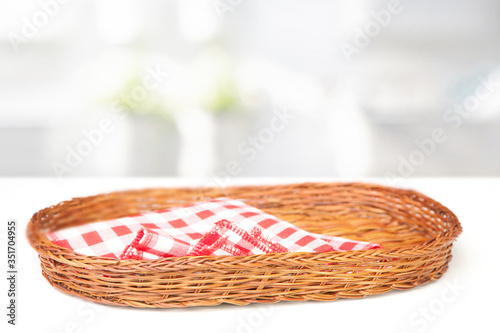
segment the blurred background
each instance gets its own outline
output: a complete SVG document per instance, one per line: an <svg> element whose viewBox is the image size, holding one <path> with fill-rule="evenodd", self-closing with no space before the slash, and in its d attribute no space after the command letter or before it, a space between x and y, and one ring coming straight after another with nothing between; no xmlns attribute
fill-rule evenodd
<svg viewBox="0 0 500 333"><path fill-rule="evenodd" d="M151 0L146 3L136 0L45 0L27 1L1 0L0 9L0 176L39 176L60 177L97 176L177 176L210 177L223 184L232 176L339 177L381 176L393 181L415 176L500 176L500 2L493 0L414 1L344 0Z"/></svg>

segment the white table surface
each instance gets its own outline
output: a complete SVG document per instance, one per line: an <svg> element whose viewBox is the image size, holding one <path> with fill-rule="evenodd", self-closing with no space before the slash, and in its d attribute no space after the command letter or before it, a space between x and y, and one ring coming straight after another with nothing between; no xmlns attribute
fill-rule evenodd
<svg viewBox="0 0 500 333"><path fill-rule="evenodd" d="M137 178L129 179L66 179L60 182L54 179L24 178L0 178L1 264L3 276L6 276L6 224L9 219L16 219L18 224L18 298L17 323L15 327L7 324L7 278L2 276L0 290L2 296L1 331L6 332L243 332L359 332L363 331L406 332L435 332L492 331L498 330L500 269L498 253L500 229L500 179L482 178L453 178L409 179L398 186L417 190L435 199L451 209L460 219L465 231L453 247L453 257L448 272L438 281L406 291L395 291L362 299L327 302L283 302L272 305L198 307L179 309L138 309L98 305L57 291L42 277L36 252L28 245L24 231L29 218L40 209L67 199L117 190L139 188L202 185L207 183L202 180ZM286 183L308 181L345 181L337 179L237 179L234 184ZM381 184L385 184L385 179L357 179Z"/></svg>

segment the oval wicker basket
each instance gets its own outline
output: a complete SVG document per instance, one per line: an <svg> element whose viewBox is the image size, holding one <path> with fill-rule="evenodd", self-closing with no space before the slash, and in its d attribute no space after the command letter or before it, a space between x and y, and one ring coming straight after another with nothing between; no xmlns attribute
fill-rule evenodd
<svg viewBox="0 0 500 333"><path fill-rule="evenodd" d="M415 191L358 183L308 183L272 186L250 186L226 188L172 188L125 191L73 199L44 209L34 214L28 226L27 234L31 244L39 254L43 274L52 286L66 293L106 304L139 307L177 307L215 305L225 303L244 305L250 303L272 303L280 301L333 300L340 298L356 298L383 293L395 289L408 289L440 278L447 269L451 256L452 243L462 231L459 221L451 211L439 203ZM243 257L187 257L169 258L150 261L122 260L85 256L55 245L47 240L44 233L67 227L126 216L169 207L179 206L221 196L236 198L311 232L327 234L383 244L383 248L378 250L318 253L293 253L267 254Z"/></svg>

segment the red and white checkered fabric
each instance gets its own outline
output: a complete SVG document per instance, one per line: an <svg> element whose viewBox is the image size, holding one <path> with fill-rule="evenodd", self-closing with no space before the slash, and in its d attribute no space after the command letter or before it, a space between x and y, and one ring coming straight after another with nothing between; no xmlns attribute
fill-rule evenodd
<svg viewBox="0 0 500 333"><path fill-rule="evenodd" d="M223 255L242 256L271 253L278 253L289 252L289 250L281 245L273 242L263 236L260 228L256 227L249 233L226 220L221 220L215 224L214 228L202 238L188 254L190 256L203 256L214 255L219 256Z"/></svg>
<svg viewBox="0 0 500 333"><path fill-rule="evenodd" d="M125 249L119 258L122 259L134 259L138 260L147 259L151 260L160 258L171 257L179 257L187 255L187 254L191 247L190 243L168 236L161 236L159 233L149 229L140 229L130 244Z"/></svg>
<svg viewBox="0 0 500 333"><path fill-rule="evenodd" d="M132 258L151 259L167 256L176 256L178 252L173 249L179 249L172 244L171 251L168 246L169 242L186 243L192 248L222 220L227 220L240 229L250 234L257 228L261 230L262 237L287 249L288 252L320 252L375 249L381 246L377 244L355 241L337 237L315 234L307 232L245 203L241 201L228 198L219 198L209 201L201 202L187 206L167 209L113 220L94 223L60 230L47 235L48 239L57 245L68 248L85 255L94 256L101 256L118 259L123 255L127 255L124 249L130 249L143 228L147 230L146 235L151 232L149 240L157 242L152 245L145 241L141 243L137 240L138 247L129 254ZM155 249L166 254L158 255L153 253Z"/></svg>

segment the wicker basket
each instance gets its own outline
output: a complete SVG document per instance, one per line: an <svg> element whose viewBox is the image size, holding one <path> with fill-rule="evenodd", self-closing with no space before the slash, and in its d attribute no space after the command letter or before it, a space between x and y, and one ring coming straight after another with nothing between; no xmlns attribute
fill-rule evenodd
<svg viewBox="0 0 500 333"><path fill-rule="evenodd" d="M139 307L177 307L215 305L223 303L242 305L250 303L272 303L280 301L333 300L340 298L356 298L383 293L395 289L408 289L440 278L447 269L451 256L452 243L462 231L459 221L451 211L434 200L414 191L360 183L308 183L274 186L250 186L226 188L173 188L126 191L74 199L44 209L34 214L28 226L27 234L31 244L39 254L43 275L56 288L66 293L106 304ZM183 205L220 196L226 196L239 199L308 231L383 244L380 250L315 253L293 253L267 254L242 257L220 256L166 258L152 261L122 260L85 256L55 245L47 240L44 233L67 227L103 220L112 219L159 209Z"/></svg>

